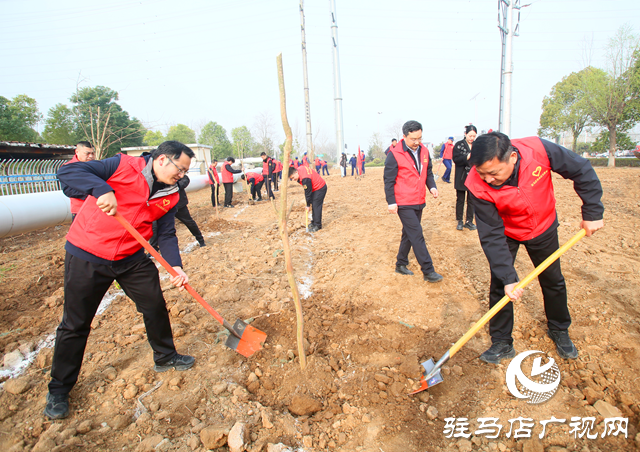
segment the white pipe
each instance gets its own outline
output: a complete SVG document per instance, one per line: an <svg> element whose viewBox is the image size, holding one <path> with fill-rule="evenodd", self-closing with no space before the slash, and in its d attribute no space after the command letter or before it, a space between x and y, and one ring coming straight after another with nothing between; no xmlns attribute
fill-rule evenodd
<svg viewBox="0 0 640 452"><path fill-rule="evenodd" d="M0 196L0 238L26 233L43 228L71 222L70 200L59 190L50 192L27 194ZM196 174L192 177L190 176L191 181L185 192L193 192L208 187L208 176ZM234 174L234 182L240 179L240 174Z"/></svg>

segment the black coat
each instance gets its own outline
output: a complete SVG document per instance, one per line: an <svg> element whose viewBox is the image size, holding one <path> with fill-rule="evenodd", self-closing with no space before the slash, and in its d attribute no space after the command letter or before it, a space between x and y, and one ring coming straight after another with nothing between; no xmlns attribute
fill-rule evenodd
<svg viewBox="0 0 640 452"><path fill-rule="evenodd" d="M467 157L471 151L468 144L465 139L464 139L457 142L454 146L452 154L452 159L455 164L454 189L459 190L468 190L464 184L471 167L468 162Z"/></svg>

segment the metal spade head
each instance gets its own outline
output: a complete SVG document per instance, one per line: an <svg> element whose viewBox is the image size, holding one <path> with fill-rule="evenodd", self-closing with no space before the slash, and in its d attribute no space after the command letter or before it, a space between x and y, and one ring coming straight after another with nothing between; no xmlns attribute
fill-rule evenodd
<svg viewBox="0 0 640 452"><path fill-rule="evenodd" d="M240 319L237 319L233 326L233 330L237 333L240 338L230 334L225 344L228 347L236 351L245 357L249 357L258 351L262 349L267 336L265 333L246 323Z"/></svg>
<svg viewBox="0 0 640 452"><path fill-rule="evenodd" d="M409 394L415 394L443 382L443 379L440 370L439 370L432 376L427 380L425 379L435 367L433 359L429 359L429 360L422 363L421 364L424 368L420 382L421 382L421 387L417 390Z"/></svg>

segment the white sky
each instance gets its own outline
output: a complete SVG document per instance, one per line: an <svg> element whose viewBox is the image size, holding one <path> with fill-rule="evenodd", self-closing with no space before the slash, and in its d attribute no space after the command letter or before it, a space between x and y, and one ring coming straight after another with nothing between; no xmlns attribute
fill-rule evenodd
<svg viewBox="0 0 640 452"><path fill-rule="evenodd" d="M197 130L210 120L224 125L230 138L230 129L243 125L253 127L259 114L271 115L277 144L284 139L280 118L276 65L277 53L283 54L289 121L304 144L305 131L299 1L293 0L100 0L0 0L3 34L0 44L0 95L10 98L22 93L36 99L43 115L57 103L67 103L80 78L83 86L105 85L119 92L121 106L148 127L165 132L171 124L183 123ZM336 0L342 87L345 140L348 154L356 151L358 144L367 149L372 133L379 131L385 143L391 140L393 126L413 118L423 124L425 141L440 142L450 135L460 136L465 125L472 121L480 129L497 129L501 43L497 26L498 2L494 0L404 0L386 1ZM532 5L522 9L519 35L513 42L512 137L536 135L543 98L564 75L584 69L590 52L592 65L604 67L604 47L622 24L640 24L639 0L531 0ZM305 1L305 9L311 112L314 138L335 141L330 1Z"/></svg>

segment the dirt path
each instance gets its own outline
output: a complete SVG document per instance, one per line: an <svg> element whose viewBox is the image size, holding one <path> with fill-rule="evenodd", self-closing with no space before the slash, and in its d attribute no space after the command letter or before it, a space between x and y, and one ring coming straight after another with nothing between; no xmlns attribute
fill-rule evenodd
<svg viewBox="0 0 640 452"><path fill-rule="evenodd" d="M302 187L291 185L291 197L296 200L290 222L297 277L304 298L305 332L308 343L308 368L301 372L296 354L294 312L284 269L281 243L270 203L248 204L245 194L235 194L236 209L223 209L219 220L210 205L208 190L191 194L189 208L204 232L208 246L200 249L184 226L177 226L185 267L193 285L227 320L249 319L269 336L265 349L248 360L224 347L224 331L198 304L163 281L178 351L196 356L196 366L190 371L155 374L142 320L132 302L114 288L111 304L95 319L78 385L72 393L72 415L62 422L45 422L42 416L52 349L33 350L55 330L61 315L65 225L0 241L0 345L6 363L20 354L38 357L11 389L0 393L0 450L154 450L189 451L224 443L232 426L246 424L246 450L259 451L280 442L294 450L377 451L594 451L634 450L638 424L640 303L639 271L640 173L633 169L597 169L605 190L605 230L579 243L562 258L573 319L571 334L582 355L576 362L560 360L547 336L539 284L533 282L516 308L515 346L518 351L541 350L557 360L563 379L558 393L546 403L532 406L511 396L505 385L506 366L488 366L475 358L490 345L484 329L448 363L444 383L414 397L406 394L418 384L420 362L441 356L488 308L489 268L474 231L456 231L454 187L440 183L441 198L429 201L423 217L425 237L437 270L446 277L441 284L425 283L412 256L409 266L417 276L402 276L393 272L401 228L398 217L386 214L381 168L370 168L362 180L329 175L322 230L312 236L304 232ZM594 431L603 434L603 417L596 409L599 399L619 409L622 416L629 418L627 435L575 438L569 425L571 417L596 417ZM561 243L578 231L581 204L570 183L555 176ZM457 433L466 433L460 417L468 419L467 431L473 434L485 417L496 417L503 428L496 439L481 434L448 438L445 418L456 418ZM514 437L520 417L535 423L531 437ZM519 254L516 266L521 277L533 269L525 252ZM541 422L554 416L567 422L548 424L543 439Z"/></svg>

